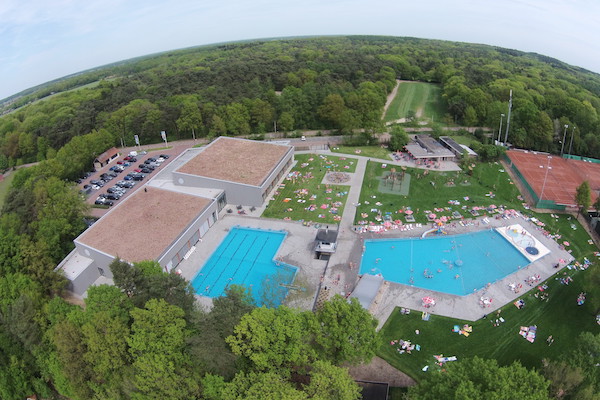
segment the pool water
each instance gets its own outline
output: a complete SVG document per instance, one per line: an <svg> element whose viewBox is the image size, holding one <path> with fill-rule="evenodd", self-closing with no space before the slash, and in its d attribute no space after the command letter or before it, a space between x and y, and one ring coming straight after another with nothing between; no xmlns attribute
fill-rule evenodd
<svg viewBox="0 0 600 400"><path fill-rule="evenodd" d="M486 230L468 234L456 235L442 235L423 238L366 240L360 268L360 274L382 274L385 280L435 291L458 295L467 295L507 276L530 263L511 243L494 230Z"/></svg>
<svg viewBox="0 0 600 400"><path fill-rule="evenodd" d="M276 254L286 236L285 232L236 227L232 228L228 234L199 271L191 283L197 294L213 298L224 295L225 289L232 284L242 285L250 289L257 305L278 306L286 298L288 287L294 279L297 268L274 260Z"/></svg>

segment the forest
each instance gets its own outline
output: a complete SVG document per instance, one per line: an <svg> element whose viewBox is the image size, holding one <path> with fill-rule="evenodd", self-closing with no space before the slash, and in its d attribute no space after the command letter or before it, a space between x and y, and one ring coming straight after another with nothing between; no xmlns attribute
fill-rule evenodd
<svg viewBox="0 0 600 400"><path fill-rule="evenodd" d="M381 109L397 78L438 83L449 111L443 124L486 127L497 131L501 114L508 114L509 91L513 90L513 107L508 141L516 147L546 151L560 150L564 124L574 128L573 154L600 158L598 114L600 110L600 75L540 55L481 45L406 38L352 36L262 41L202 47L170 52L117 64L52 83L33 93L22 96L5 107L6 115L0 119L0 168L52 158L54 154L72 138L95 131L100 132L116 145L133 145L133 135L138 135L143 143L159 142L162 129L173 139L226 135L259 135L276 129L280 131L333 129L343 133L362 128L376 132L384 129L380 119Z"/></svg>
<svg viewBox="0 0 600 400"><path fill-rule="evenodd" d="M564 124L574 128L573 153L600 158L600 75L542 56L489 46L408 38L356 36L256 41L193 48L144 57L76 75L11 98L0 119L0 171L35 161L37 165L17 170L0 215L0 399L18 399L34 393L43 398L98 399L358 399L361 394L344 367L371 360L379 343L375 320L356 303L335 297L316 313L287 309L256 308L245 289L234 287L216 301L211 311L197 309L189 283L176 275L164 274L151 260L131 266L116 259L112 266L116 286L101 286L91 289L83 307L67 302L66 281L54 268L73 248L72 240L86 228L88 208L72 182L91 168L94 158L111 146L133 145L133 134L144 144L160 142L160 130L166 130L170 139L210 138L222 135L258 137L269 131L334 130L348 136L361 128L367 135L385 131L381 117L386 98L399 79L439 83L449 112L444 121L445 125L485 127L497 132L500 114L506 114L509 92L514 91L509 141L518 147L555 152L560 150ZM550 383L539 373L517 365L501 366L486 363L486 377L502 376L507 392L526 398L548 399ZM600 353L600 336L590 334L584 345L551 369L558 376L582 375L581 398L591 398L598 388L597 374L582 367ZM439 380L440 388L478 371L458 369ZM538 390L534 397L511 386L511 379ZM416 399L435 392L418 385L412 392Z"/></svg>

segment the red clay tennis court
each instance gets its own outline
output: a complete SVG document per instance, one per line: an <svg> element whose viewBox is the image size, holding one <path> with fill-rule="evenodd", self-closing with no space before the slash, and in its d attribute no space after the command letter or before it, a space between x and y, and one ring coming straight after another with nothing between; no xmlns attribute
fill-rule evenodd
<svg viewBox="0 0 600 400"><path fill-rule="evenodd" d="M535 152L519 150L508 150L507 155L536 194L539 200L551 200L560 205L576 207L575 200L576 189L584 180L588 181L591 187L592 203L596 200L600 186L600 164L563 158L559 156Z"/></svg>

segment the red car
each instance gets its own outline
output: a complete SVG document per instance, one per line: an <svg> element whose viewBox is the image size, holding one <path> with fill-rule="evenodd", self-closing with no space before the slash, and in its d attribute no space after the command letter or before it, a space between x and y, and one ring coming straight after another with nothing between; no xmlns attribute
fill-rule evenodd
<svg viewBox="0 0 600 400"><path fill-rule="evenodd" d="M141 169L137 168L138 169L134 169L134 171L139 173L142 172Z"/></svg>

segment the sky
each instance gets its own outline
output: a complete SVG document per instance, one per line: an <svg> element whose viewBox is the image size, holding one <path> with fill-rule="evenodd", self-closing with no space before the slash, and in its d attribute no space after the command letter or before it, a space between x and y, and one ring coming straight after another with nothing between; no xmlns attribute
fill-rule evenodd
<svg viewBox="0 0 600 400"><path fill-rule="evenodd" d="M319 35L375 35L406 36L486 44L546 55L600 74L600 0L410 0L245 0L0 0L0 100L33 86L74 73L114 62L148 54L200 45L231 41L277 37Z"/></svg>

